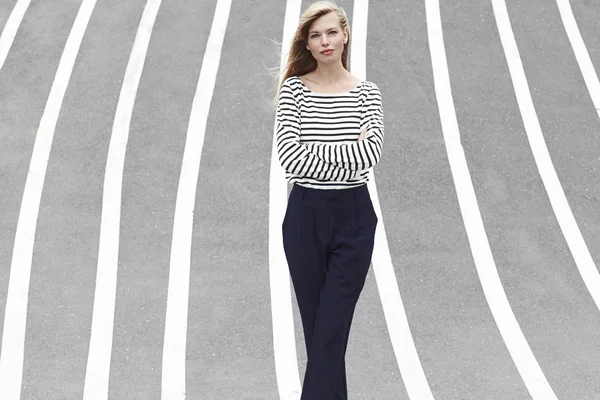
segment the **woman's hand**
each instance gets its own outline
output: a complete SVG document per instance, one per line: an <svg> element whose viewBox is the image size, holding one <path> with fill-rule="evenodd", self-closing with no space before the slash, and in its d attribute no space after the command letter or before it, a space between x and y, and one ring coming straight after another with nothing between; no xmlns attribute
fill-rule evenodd
<svg viewBox="0 0 600 400"><path fill-rule="evenodd" d="M367 132L366 128L363 128L363 129L360 134L358 139L358 143L359 142L365 139L366 137Z"/></svg>

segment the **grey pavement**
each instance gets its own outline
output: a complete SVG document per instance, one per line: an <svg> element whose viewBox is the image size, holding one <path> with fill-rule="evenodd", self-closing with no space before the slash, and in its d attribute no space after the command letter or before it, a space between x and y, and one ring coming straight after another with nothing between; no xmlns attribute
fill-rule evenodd
<svg viewBox="0 0 600 400"><path fill-rule="evenodd" d="M416 348L435 399L516 400L531 398L500 334L485 297L471 253L446 152L434 90L424 2L370 0L367 49L367 79L377 84L383 95L386 135L383 157L374 172L393 264ZM280 0L233 0L206 131L195 203L187 337L186 390L188 399L237 400L279 399L273 350L268 248L269 174L275 112L270 106L276 84L268 71L279 64L285 2ZM494 259L510 305L546 378L560 400L600 400L600 315L580 275L555 216L528 143L490 1L474 2L440 1L450 76L462 142ZM22 399L82 399L93 308L106 155L120 89L145 1L98 1L86 32L64 100L51 151L37 224L27 316ZM175 201L189 116L217 0L163 1L155 24L134 109L124 168L119 260L109 399L160 399L162 352ZM507 0L507 7L544 136L558 176L596 266L600 267L600 121L585 85L554 1ZM15 230L36 132L66 40L81 1L31 2L0 76L0 322L4 316ZM372 400L408 399L389 336L374 275L371 271L356 311L347 356L349 394L351 399ZM596 71L600 72L600 2L587 0L570 1ZM300 374L306 364L299 316L293 301ZM0 28L4 25L17 0L0 0ZM352 22L353 0L340 0Z"/></svg>

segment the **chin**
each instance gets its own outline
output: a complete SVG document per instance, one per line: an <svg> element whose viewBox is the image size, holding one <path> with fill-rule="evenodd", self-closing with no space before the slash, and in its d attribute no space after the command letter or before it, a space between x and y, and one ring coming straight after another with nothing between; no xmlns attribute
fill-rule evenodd
<svg viewBox="0 0 600 400"><path fill-rule="evenodd" d="M316 59L319 60L319 61L327 64L330 63L338 62L341 58L342 57L336 57L326 56L319 53L319 58Z"/></svg>

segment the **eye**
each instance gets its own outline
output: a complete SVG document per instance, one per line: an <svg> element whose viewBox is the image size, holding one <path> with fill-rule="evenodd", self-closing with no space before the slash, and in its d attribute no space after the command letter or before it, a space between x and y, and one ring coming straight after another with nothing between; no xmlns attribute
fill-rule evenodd
<svg viewBox="0 0 600 400"><path fill-rule="evenodd" d="M314 34L309 37L312 39L314 39L318 37L320 35L318 34Z"/></svg>
<svg viewBox="0 0 600 400"><path fill-rule="evenodd" d="M337 34L337 31L333 30L328 33L332 34Z"/></svg>

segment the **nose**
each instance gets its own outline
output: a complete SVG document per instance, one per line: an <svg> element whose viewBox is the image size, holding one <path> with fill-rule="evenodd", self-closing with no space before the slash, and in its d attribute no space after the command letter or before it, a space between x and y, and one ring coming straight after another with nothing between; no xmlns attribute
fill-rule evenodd
<svg viewBox="0 0 600 400"><path fill-rule="evenodd" d="M322 36L322 38L321 42L323 46L328 46L329 43L327 38L324 34L324 36Z"/></svg>

